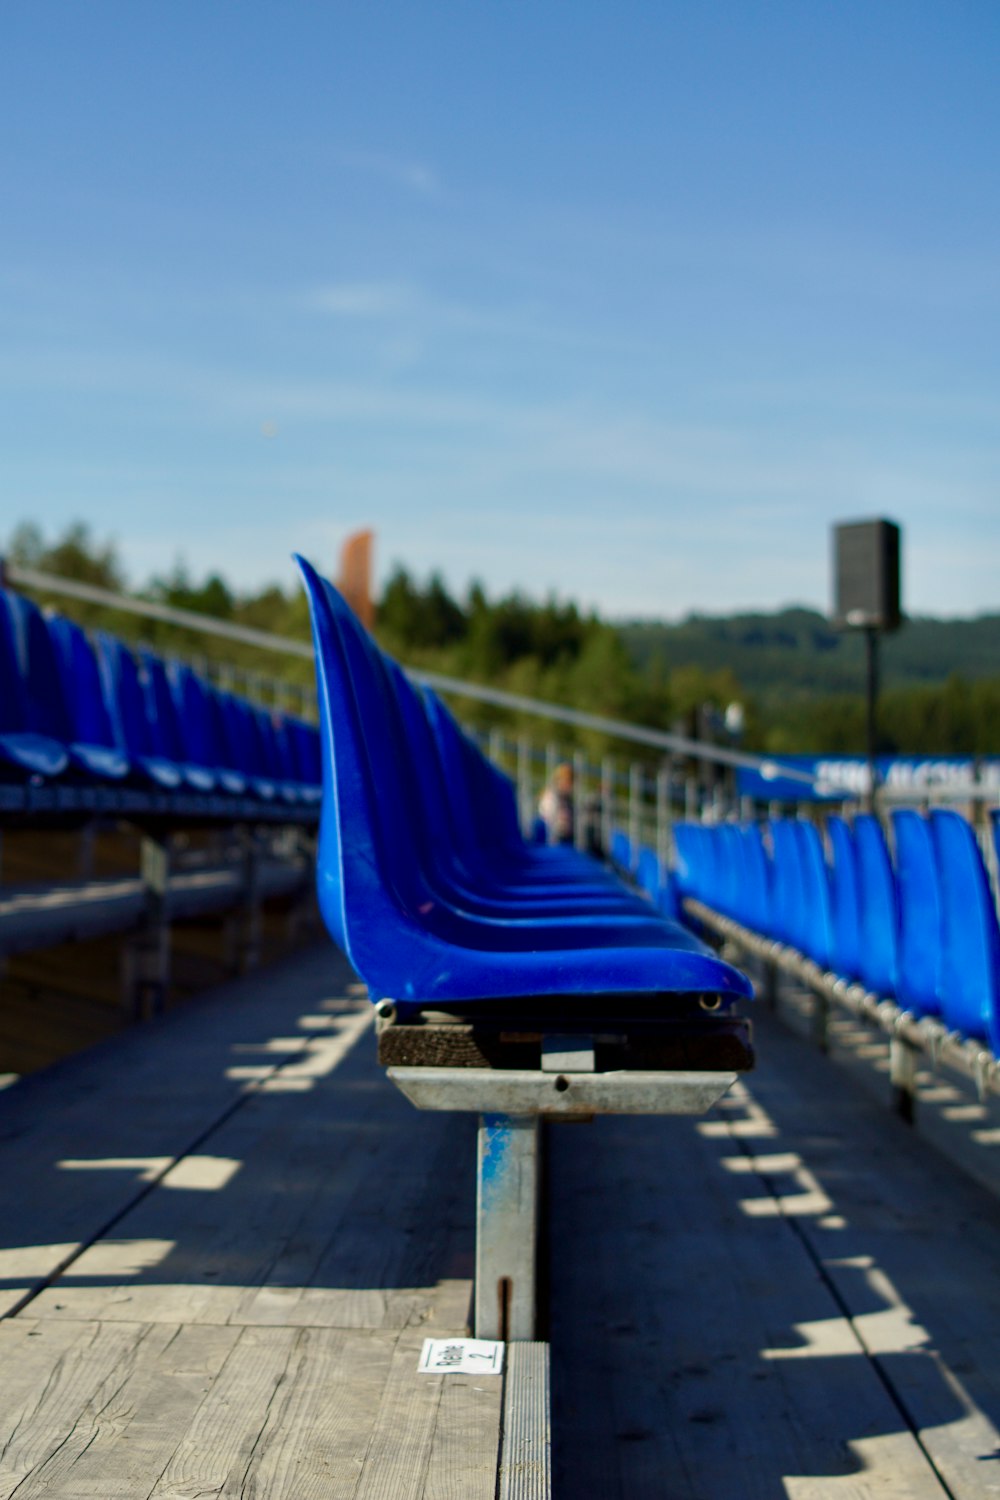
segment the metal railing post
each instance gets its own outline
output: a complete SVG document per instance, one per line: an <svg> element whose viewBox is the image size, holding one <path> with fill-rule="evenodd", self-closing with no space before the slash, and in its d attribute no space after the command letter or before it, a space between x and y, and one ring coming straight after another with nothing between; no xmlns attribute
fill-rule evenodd
<svg viewBox="0 0 1000 1500"><path fill-rule="evenodd" d="M643 784L643 768L637 762L632 762L629 769L629 789L628 828L633 866L637 860L641 837L641 799Z"/></svg>
<svg viewBox="0 0 1000 1500"><path fill-rule="evenodd" d="M535 801L531 781L531 743L529 737L523 733L518 736L516 750L516 774L518 807L521 827L526 835L530 830L534 814Z"/></svg>
<svg viewBox="0 0 1000 1500"><path fill-rule="evenodd" d="M656 784L656 849L661 868L661 878L671 864L672 854L672 839L670 795L670 771L668 765L663 764L657 769Z"/></svg>
<svg viewBox="0 0 1000 1500"><path fill-rule="evenodd" d="M615 825L616 772L614 758L609 755L602 760L601 781L602 848L605 858L610 856L612 841Z"/></svg>
<svg viewBox="0 0 1000 1500"><path fill-rule="evenodd" d="M588 845L587 831L588 815L586 786L587 766L586 758L583 751L575 750L573 756L573 780L574 844L578 850L585 850Z"/></svg>

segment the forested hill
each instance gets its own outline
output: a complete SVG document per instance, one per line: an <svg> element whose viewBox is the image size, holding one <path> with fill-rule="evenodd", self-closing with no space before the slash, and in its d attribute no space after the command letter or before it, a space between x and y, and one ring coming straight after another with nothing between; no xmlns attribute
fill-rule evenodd
<svg viewBox="0 0 1000 1500"><path fill-rule="evenodd" d="M718 616L694 615L678 623L628 622L618 627L633 664L641 674L658 668L663 675L681 666L694 666L709 673L728 667L746 692L764 703L792 694L805 697L860 692L864 681L864 641L858 632L838 633L820 613L796 606L776 612ZM881 654L883 686L898 689L939 684L956 674L969 682L1000 676L1000 613L967 620L920 618L909 620L898 633L883 638Z"/></svg>
<svg viewBox="0 0 1000 1500"><path fill-rule="evenodd" d="M517 592L491 600L477 584L455 598L436 574L421 583L400 567L393 572L378 603L376 631L385 648L408 665L655 728L705 732L736 701L744 706L744 747L769 751L859 752L865 744L863 639L836 633L822 615L803 608L726 617L693 616L679 623L612 623L560 600L532 601ZM880 733L882 749L924 753L1000 753L1000 614L968 621L915 619L884 641ZM241 595L218 573L197 581L181 563L139 588L141 597L306 641L310 630L302 590L272 585ZM188 656L196 652L233 666L305 683L312 678L310 662L278 658L255 648L94 605L73 603L73 617L133 639L137 633L160 651ZM114 544L96 542L85 525L78 523L50 543L35 525L21 525L0 546L10 562L122 592L130 587ZM590 730L553 729L533 716L463 700L462 718L482 728L500 725L542 737L550 733L598 757L621 744ZM42 601L67 609L58 593Z"/></svg>

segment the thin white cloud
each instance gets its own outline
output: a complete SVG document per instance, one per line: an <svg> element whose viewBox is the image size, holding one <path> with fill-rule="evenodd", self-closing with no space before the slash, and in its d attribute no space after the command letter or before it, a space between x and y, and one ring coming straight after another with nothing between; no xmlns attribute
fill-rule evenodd
<svg viewBox="0 0 1000 1500"><path fill-rule="evenodd" d="M381 319L411 310L414 305L414 295L411 289L401 283L391 282L342 282L319 288L308 298L312 305L329 314L342 317Z"/></svg>
<svg viewBox="0 0 1000 1500"><path fill-rule="evenodd" d="M343 166L376 176L389 183L425 197L437 196L442 189L437 173L426 163L371 150L340 149L336 153L336 158Z"/></svg>

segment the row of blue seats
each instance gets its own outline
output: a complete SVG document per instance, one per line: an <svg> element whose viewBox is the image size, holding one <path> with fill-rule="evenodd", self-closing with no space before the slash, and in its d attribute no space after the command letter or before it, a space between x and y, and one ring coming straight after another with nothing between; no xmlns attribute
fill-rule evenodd
<svg viewBox="0 0 1000 1500"><path fill-rule="evenodd" d="M57 614L46 615L27 597L0 588L0 807L126 807L168 812L182 799L187 807L220 814L264 810L316 814L321 793L318 729L298 718L268 712L231 693L219 691L189 667L141 649L136 655L116 637L100 631L92 641L79 625Z"/></svg>
<svg viewBox="0 0 1000 1500"><path fill-rule="evenodd" d="M298 558L311 609L319 690L324 787L318 866L319 903L329 930L368 987L372 1001L393 1000L403 1016L425 1007L476 1008L495 1000L505 1015L515 1008L557 1016L569 1026L578 1015L623 1015L640 1003L657 1014L688 1014L708 995L721 1010L752 992L748 981L677 923L663 917L601 864L572 848L531 844L520 835L514 787L481 753L434 692L414 686L366 632L334 587Z"/></svg>
<svg viewBox="0 0 1000 1500"><path fill-rule="evenodd" d="M677 888L755 931L796 948L823 967L897 1002L918 1016L940 1016L949 1027L971 1037L987 1040L1000 1056L1000 933L992 891L976 832L966 818L954 810L918 811L902 808L891 813L891 851L882 823L872 814L826 818L826 844L816 824L799 818L776 819L764 825L675 825ZM993 832L1000 853L1000 826L994 813Z"/></svg>

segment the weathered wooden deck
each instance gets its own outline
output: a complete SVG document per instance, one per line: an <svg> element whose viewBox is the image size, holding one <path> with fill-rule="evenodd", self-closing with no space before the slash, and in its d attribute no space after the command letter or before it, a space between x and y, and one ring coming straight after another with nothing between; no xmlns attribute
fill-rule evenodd
<svg viewBox="0 0 1000 1500"><path fill-rule="evenodd" d="M0 1324L0 1495L191 1500L194 1496L415 1496L460 1500L494 1497L501 1382L415 1374L423 1337L464 1331L471 1290L474 1120L416 1114L377 1072L367 1034L371 1005L346 994L347 973L327 946L0 1093L0 1298L8 1315Z"/></svg>
<svg viewBox="0 0 1000 1500"><path fill-rule="evenodd" d="M493 1500L501 1419L502 1381L415 1373L423 1337L464 1331L471 1296L474 1118L413 1112L375 1067L368 1016L333 948L323 945L0 1093L0 1498L353 1497L387 1500ZM562 1500L742 1500L1000 1496L1000 1207L801 1041L759 1013L760 1068L706 1119L611 1119L550 1129L554 1494Z"/></svg>

